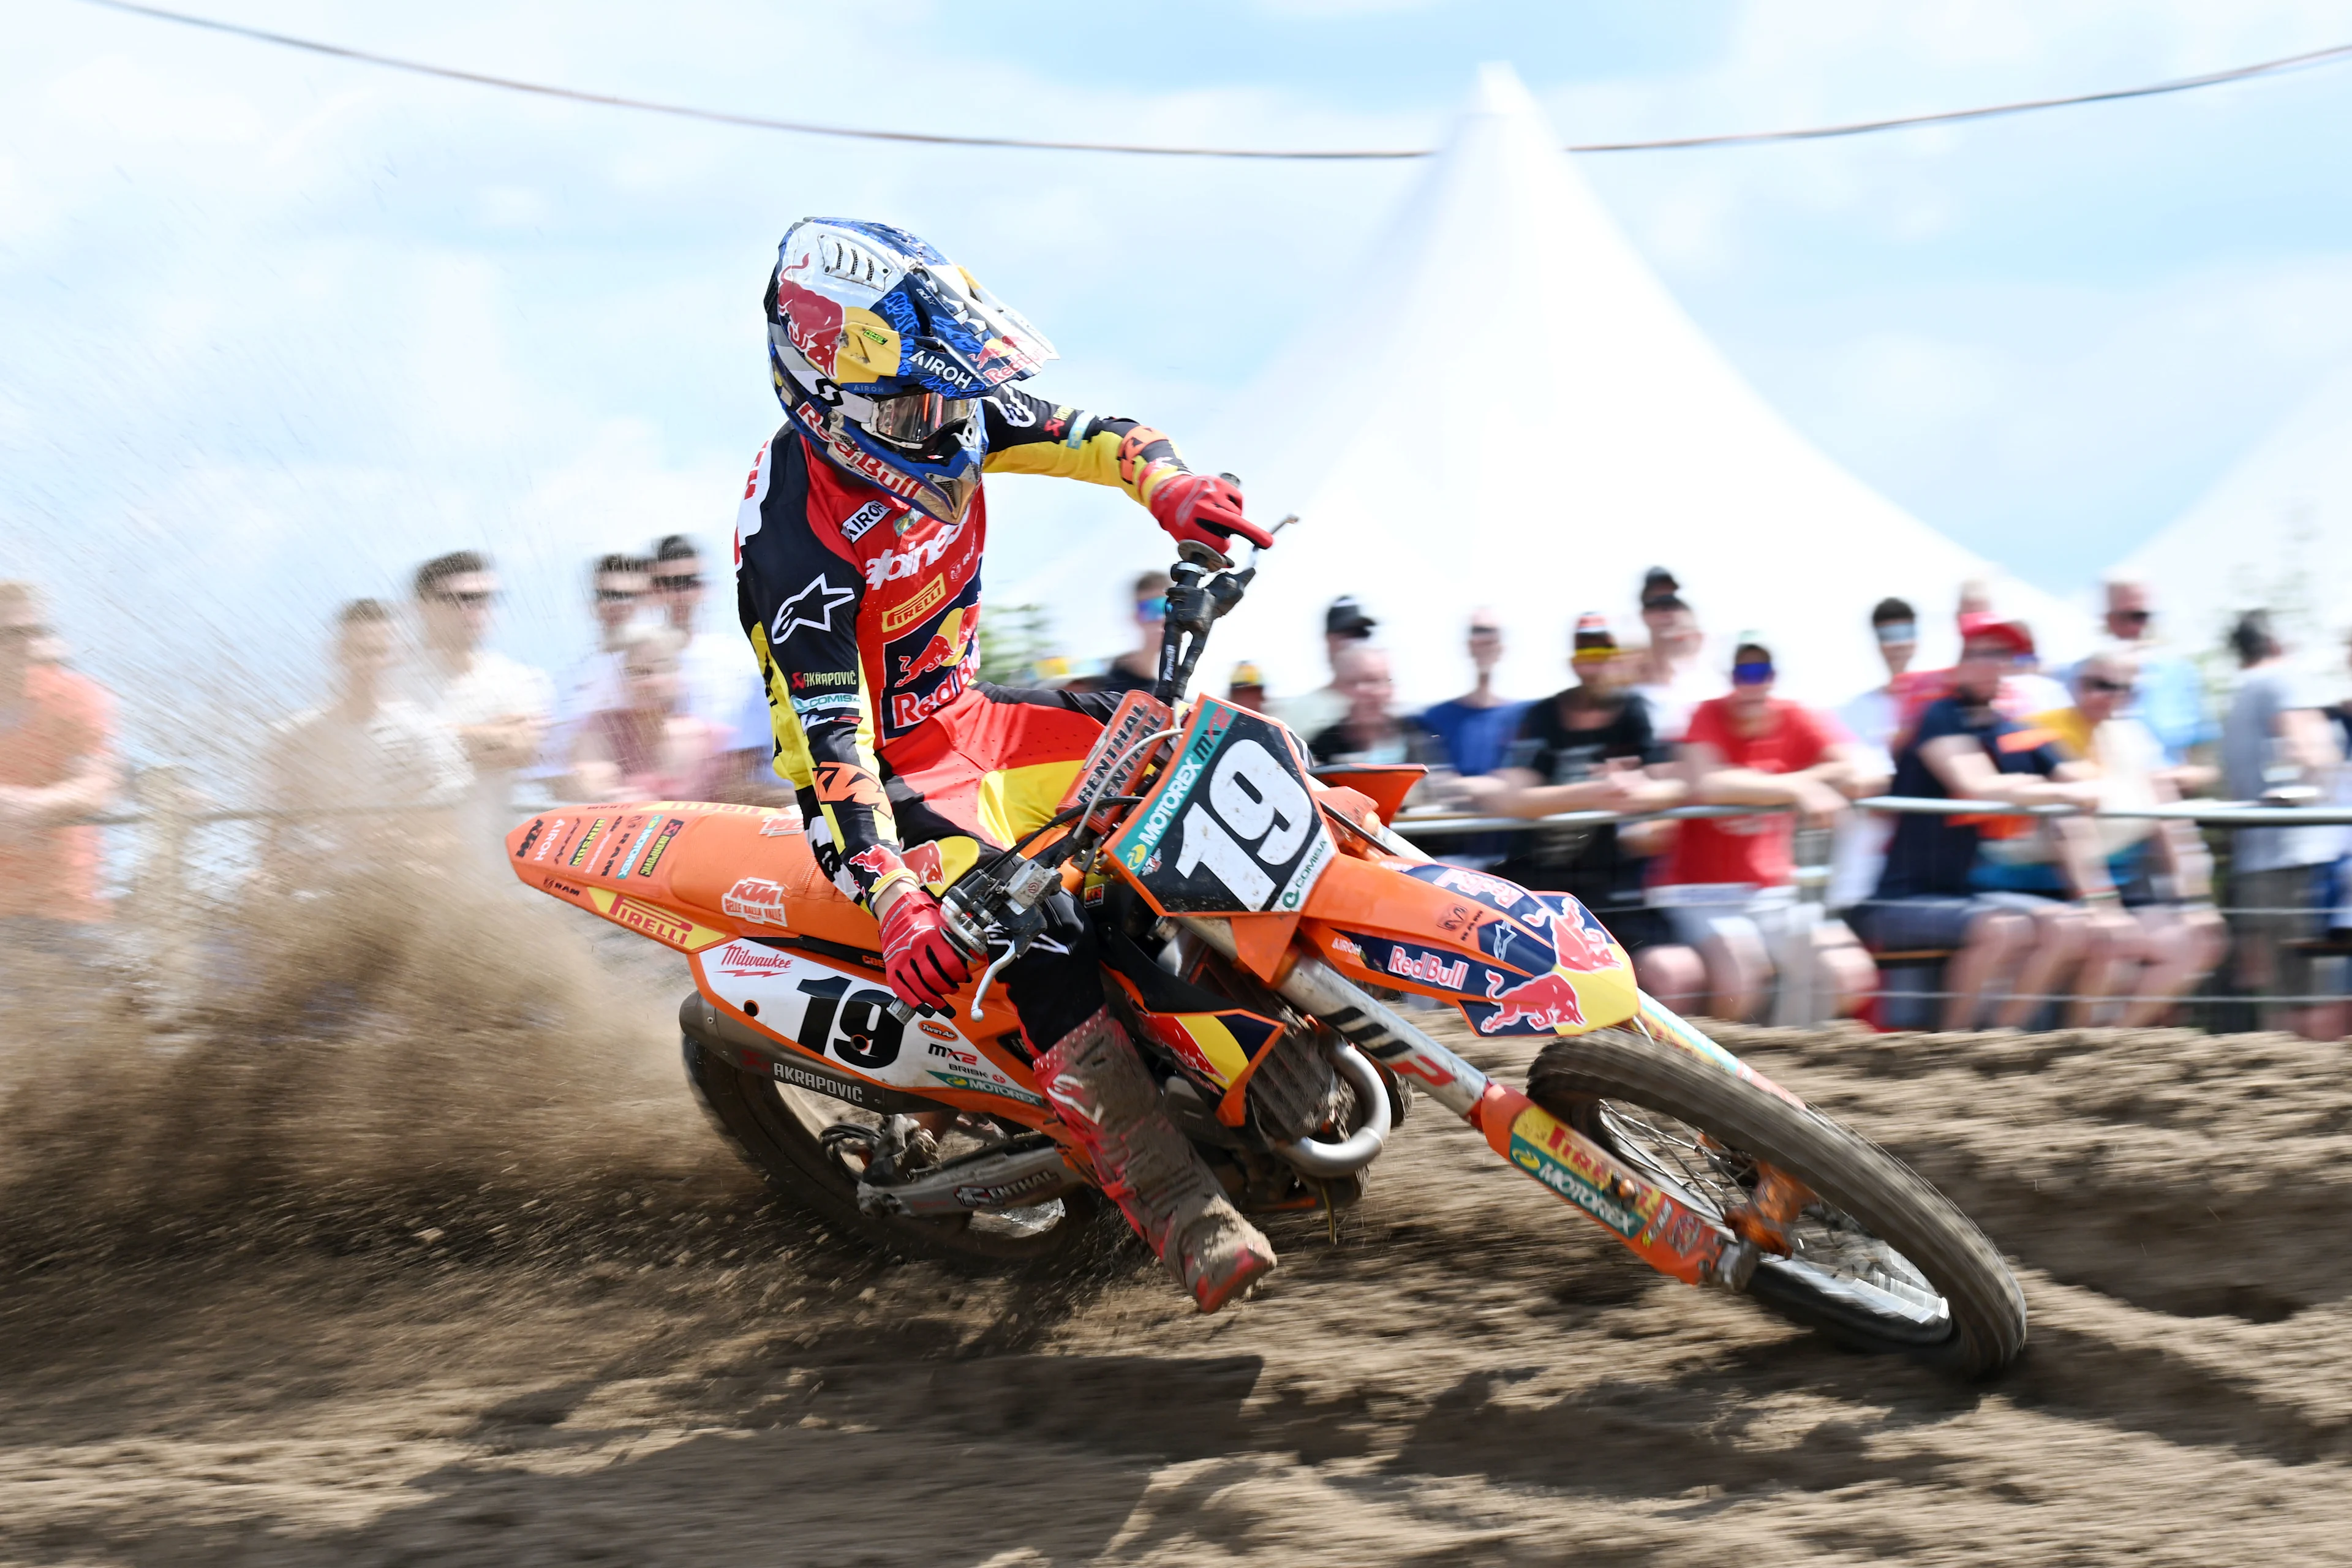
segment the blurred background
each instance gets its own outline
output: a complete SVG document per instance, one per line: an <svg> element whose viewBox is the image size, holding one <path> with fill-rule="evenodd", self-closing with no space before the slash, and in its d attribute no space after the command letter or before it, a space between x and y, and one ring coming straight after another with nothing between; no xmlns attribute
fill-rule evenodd
<svg viewBox="0 0 2352 1568"><path fill-rule="evenodd" d="M1202 432L1352 277L1427 166L1414 163L1189 160L879 143L703 124L408 75L63 0L31 0L0 64L0 551L50 588L74 656L125 698L133 746L157 747L190 682L229 661L266 687L296 686L338 599L397 592L415 562L461 545L493 550L507 579L497 645L552 668L588 634L580 573L590 554L678 531L723 547L743 467L780 417L765 384L757 293L782 227L805 213L883 216L935 238L1053 337L1064 358L1034 384L1055 397ZM1714 347L1798 432L1897 506L2030 584L2077 598L2284 420L2352 346L2352 219L2342 70L2326 67L2192 93L1826 142L1581 156L1576 171ZM1257 148L1429 148L1444 143L1481 61L1509 61L1570 143L1810 125L2126 86L2322 47L2352 35L2352 5L2048 4L1417 5L1394 0L1128 6L1076 23L906 5L882 36L860 14L819 6L439 5L380 8L223 0L205 15L493 75L756 114L884 129ZM1111 493L1022 479L998 482L991 582L1006 600L1075 536L1149 527ZM1123 647L1122 584L1061 584L1052 605L1060 652L1097 659ZM1569 587L1570 608L1630 606L1623 581ZM1465 310L1506 311L1464 279Z"/></svg>

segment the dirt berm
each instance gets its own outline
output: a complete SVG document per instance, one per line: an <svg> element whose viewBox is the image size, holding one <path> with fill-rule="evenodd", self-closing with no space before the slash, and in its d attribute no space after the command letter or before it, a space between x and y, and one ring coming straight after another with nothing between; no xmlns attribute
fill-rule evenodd
<svg viewBox="0 0 2352 1568"><path fill-rule="evenodd" d="M2334 1047L2176 1033L1891 1037L1730 1032L1758 1066L1907 1157L1974 1215L2013 1260L2034 1313L2027 1356L1981 1387L1837 1352L1737 1300L1664 1282L1423 1105L1332 1247L1317 1221L1276 1227L1286 1266L1255 1301L1202 1321L1130 1247L1061 1285L984 1280L877 1258L782 1211L704 1124L678 1074L671 1013L686 982L667 955L499 899L475 910L443 891L208 935L187 994L19 963L0 984L0 1562L84 1564L1051 1563L2294 1563L2352 1559L2352 1247L2347 1247L2352 1096ZM1484 1066L1516 1074L1525 1052L1469 1045Z"/></svg>

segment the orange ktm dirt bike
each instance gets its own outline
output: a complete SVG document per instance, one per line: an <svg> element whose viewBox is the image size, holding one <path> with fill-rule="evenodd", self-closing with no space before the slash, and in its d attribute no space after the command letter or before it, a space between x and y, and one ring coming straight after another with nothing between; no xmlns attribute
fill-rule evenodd
<svg viewBox="0 0 2352 1568"><path fill-rule="evenodd" d="M1040 901L1055 888L1074 893L1101 942L1104 986L1160 1081L1163 1107L1245 1211L1338 1210L1349 1204L1419 1091L1654 1268L1694 1286L1733 1291L1849 1343L1983 1375L2016 1356L2026 1334L2023 1298L1993 1247L1950 1203L1897 1161L1776 1085L1638 990L1625 952L1577 900L1428 859L1387 826L1403 792L1398 770L1318 781L1297 738L1259 713L1182 693L1213 620L1239 599L1253 574L1203 550L1174 566L1159 688L1125 699L1047 823L947 886L942 905L976 972L944 1016L900 1005L884 983L876 922L822 874L792 814L665 801L544 815L514 830L507 847L522 880L687 954L698 986L681 1008L687 1072L714 1120L773 1185L829 1223L887 1246L967 1260L1043 1260L1068 1250L1106 1210L1087 1163L1040 1096L1016 1016L992 982L1045 925ZM1382 999L1403 991L1456 1008L1477 1036L1544 1040L1523 1089L1488 1078Z"/></svg>

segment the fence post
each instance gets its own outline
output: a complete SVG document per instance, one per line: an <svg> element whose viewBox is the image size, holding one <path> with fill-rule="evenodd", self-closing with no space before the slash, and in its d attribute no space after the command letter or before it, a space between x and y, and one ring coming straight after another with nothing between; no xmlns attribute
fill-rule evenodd
<svg viewBox="0 0 2352 1568"><path fill-rule="evenodd" d="M142 768L135 777L134 793L142 813L141 861L135 883L139 910L150 931L149 956L150 978L166 996L184 995L194 966L194 921L185 860L187 842L199 800L183 768L168 764Z"/></svg>

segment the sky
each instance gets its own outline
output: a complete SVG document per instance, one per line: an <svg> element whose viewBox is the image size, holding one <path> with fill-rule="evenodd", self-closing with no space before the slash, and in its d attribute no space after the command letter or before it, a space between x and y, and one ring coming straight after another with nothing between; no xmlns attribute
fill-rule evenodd
<svg viewBox="0 0 2352 1568"><path fill-rule="evenodd" d="M43 579L81 661L137 698L151 752L171 751L172 680L260 684L281 707L310 697L332 605L355 594L399 595L406 569L444 548L488 546L508 568L502 644L553 667L585 643L579 566L590 554L678 530L722 549L749 458L780 418L766 384L758 293L782 228L807 213L884 217L930 237L1036 322L1062 351L1037 390L1182 432L1206 426L1353 267L1419 165L1162 160L887 145L706 125L424 79L58 0L15 0L0 91L0 574ZM1647 260L1735 365L1829 454L1920 518L2046 588L2073 593L2184 509L2352 349L2352 62L2193 94L1836 142L1581 157L1579 165ZM821 122L1045 137L1313 147L1434 145L1485 59L1514 64L1570 142L1807 124L2119 86L2352 41L2352 0L1958 0L1423 5L1408 0L1279 0L1061 10L899 3L883 28L866 8L675 0L671 4L186 0L207 15L490 73ZM993 485L992 578L1016 582L1077 528L1150 526L1117 495L1032 479Z"/></svg>

